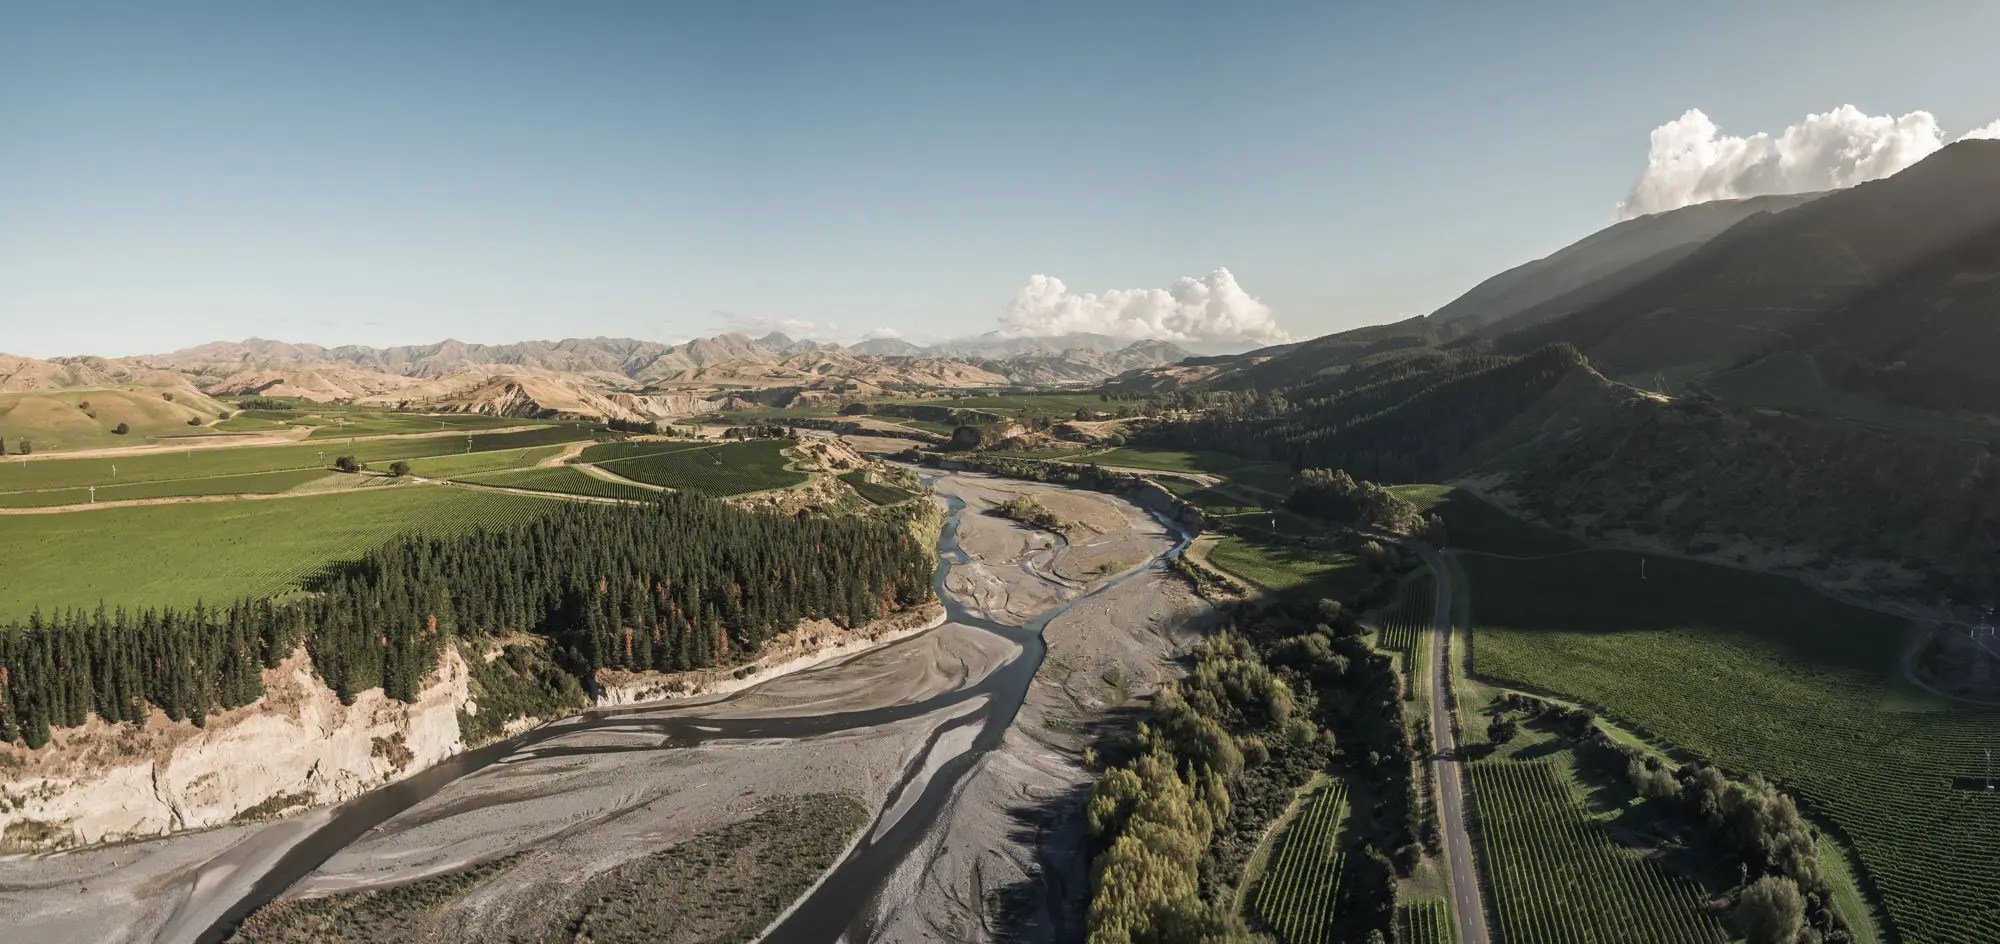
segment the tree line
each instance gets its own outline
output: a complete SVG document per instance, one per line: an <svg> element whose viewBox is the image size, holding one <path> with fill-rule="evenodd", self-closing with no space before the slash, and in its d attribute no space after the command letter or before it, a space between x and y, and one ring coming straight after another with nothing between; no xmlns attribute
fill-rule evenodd
<svg viewBox="0 0 2000 944"><path fill-rule="evenodd" d="M245 600L218 608L64 611L0 625L0 739L41 747L53 728L80 725L91 712L111 721L142 721L151 707L199 723L208 713L248 703L262 695L261 669L275 667L302 644L320 676L346 703L375 686L401 701L413 700L448 640L527 632L549 639L556 663L588 689L598 668L675 671L729 664L756 652L764 642L808 619L827 619L850 629L929 598L933 561L929 549L895 521L879 518L798 518L741 509L701 496L673 492L643 506L565 503L539 518L450 538L404 537L317 577L296 601Z"/></svg>
<svg viewBox="0 0 2000 944"><path fill-rule="evenodd" d="M1359 623L1336 601L1294 602L1239 610L1233 628L1198 646L1189 676L1164 686L1154 700L1152 718L1133 739L1130 759L1107 770L1092 792L1087 821L1093 842L1092 891L1086 927L1090 944L1181 941L1228 944L1262 939L1234 909L1233 886L1257 840L1314 773L1331 769L1373 800L1353 826L1360 845L1348 855L1328 940L1360 941L1393 939L1396 876L1409 874L1421 858L1422 816L1413 770L1418 755L1402 719L1400 683L1391 659L1368 646Z"/></svg>

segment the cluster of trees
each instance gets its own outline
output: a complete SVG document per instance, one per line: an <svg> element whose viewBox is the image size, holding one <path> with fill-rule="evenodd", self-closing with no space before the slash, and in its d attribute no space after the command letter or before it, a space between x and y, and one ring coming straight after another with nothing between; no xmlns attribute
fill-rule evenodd
<svg viewBox="0 0 2000 944"><path fill-rule="evenodd" d="M1235 632L1218 635L1197 649L1192 672L1157 695L1152 722L1140 728L1131 760L1106 772L1089 801L1089 825L1094 842L1093 887L1088 923L1091 944L1161 941L1235 942L1257 940L1233 907L1233 883L1258 838L1310 776L1331 766L1374 800L1354 826L1361 845L1350 853L1331 930L1339 940L1394 936L1396 876L1409 873L1421 858L1413 749L1401 717L1400 682L1389 658L1368 648L1359 625L1333 600L1313 607L1289 603L1238 612Z"/></svg>
<svg viewBox="0 0 2000 944"><path fill-rule="evenodd" d="M672 427L656 421L644 420L630 420L613 418L606 420L605 425L609 429L621 432L638 434L657 435L671 431Z"/></svg>
<svg viewBox="0 0 2000 944"><path fill-rule="evenodd" d="M240 400L237 405L239 410L288 410L293 407L284 400L259 396L261 397L251 397Z"/></svg>
<svg viewBox="0 0 2000 944"><path fill-rule="evenodd" d="M1832 894L1818 858L1818 832L1800 813L1793 799L1761 777L1732 778L1716 767L1697 764L1675 766L1648 752L1615 740L1597 726L1590 711L1518 693L1501 697L1500 708L1519 710L1579 742L1579 753L1613 774L1624 776L1639 795L1669 815L1702 849L1727 861L1742 879L1732 914L1750 944L1841 944L1852 936L1834 908Z"/></svg>
<svg viewBox="0 0 2000 944"><path fill-rule="evenodd" d="M1182 449L1214 449L1287 463L1296 468L1340 468L1374 481L1418 481L1448 471L1470 450L1587 362L1570 345L1554 344L1520 356L1495 355L1477 347L1398 351L1352 365L1289 388L1187 395L1186 400L1202 412L1149 422L1135 439L1148 444Z"/></svg>
<svg viewBox="0 0 2000 944"><path fill-rule="evenodd" d="M224 609L70 612L0 625L0 738L41 746L53 727L80 724L88 711L109 719L138 720L153 705L180 719L253 701L262 692L258 669L276 665L303 643L321 677L346 701L378 685L392 698L412 700L449 639L527 632L547 637L554 661L588 689L598 668L673 671L729 664L806 619L824 618L852 628L928 598L933 561L927 548L895 521L872 518L796 518L741 509L699 496L674 492L644 506L566 504L533 521L442 539L406 537L314 580L311 594L284 604L244 601Z"/></svg>
<svg viewBox="0 0 2000 944"><path fill-rule="evenodd" d="M1414 505L1374 483L1356 480L1344 470L1309 468L1298 473L1286 504L1294 511L1352 527L1391 533L1406 533L1418 530L1424 525L1423 515Z"/></svg>
<svg viewBox="0 0 2000 944"><path fill-rule="evenodd" d="M1024 496L1019 496L994 507L991 512L997 516L1011 520L1036 528L1060 534L1067 530L1067 525L1055 514L1031 498Z"/></svg>

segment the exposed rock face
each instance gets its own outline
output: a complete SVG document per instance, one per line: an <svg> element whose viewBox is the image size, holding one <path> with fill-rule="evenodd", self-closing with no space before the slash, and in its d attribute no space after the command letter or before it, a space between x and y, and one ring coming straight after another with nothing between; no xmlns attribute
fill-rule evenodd
<svg viewBox="0 0 2000 944"><path fill-rule="evenodd" d="M396 702L374 688L346 706L315 675L303 651L265 675L266 696L255 703L210 717L204 727L172 722L157 712L141 730L93 722L83 728L58 732L51 744L35 752L7 748L12 763L0 769L0 849L44 849L156 835L278 814L300 807L338 802L421 770L463 750L457 713L470 704L467 666L450 648L414 704Z"/></svg>

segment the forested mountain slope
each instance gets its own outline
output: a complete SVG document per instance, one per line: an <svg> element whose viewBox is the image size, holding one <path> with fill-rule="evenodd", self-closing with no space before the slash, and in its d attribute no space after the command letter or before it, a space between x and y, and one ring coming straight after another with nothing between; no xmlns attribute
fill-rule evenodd
<svg viewBox="0 0 2000 944"><path fill-rule="evenodd" d="M1429 316L1437 323L1477 328L1502 322L1518 327L1581 308L1586 299L1609 297L1689 255L1697 247L1745 219L1759 213L1779 213L1823 195L1810 193L1712 201L1620 222L1545 257L1521 265L1487 279Z"/></svg>
<svg viewBox="0 0 2000 944"><path fill-rule="evenodd" d="M1527 351L1552 342L1573 343L1612 377L1708 362L1739 362L1773 350L1807 348L1815 340L1841 336L1859 318L1898 341L1915 342L1922 334L1912 323L1870 305L1884 290L1914 304L1937 304L1954 291L1967 271L1952 266L1952 254L2000 223L2000 141L1968 141L1954 144L1894 176L1833 193L1780 214L1752 216L1709 241L1677 263L1617 294L1565 317L1513 332L1500 339L1503 350Z"/></svg>

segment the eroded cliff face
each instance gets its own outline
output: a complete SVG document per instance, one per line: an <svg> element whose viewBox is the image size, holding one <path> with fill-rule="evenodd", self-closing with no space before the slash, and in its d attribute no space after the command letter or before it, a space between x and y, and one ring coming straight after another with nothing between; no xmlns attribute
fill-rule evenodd
<svg viewBox="0 0 2000 944"><path fill-rule="evenodd" d="M464 749L457 713L477 708L470 702L467 666L454 648L449 648L415 703L401 704L373 688L346 706L318 679L303 651L264 675L266 695L254 703L208 717L203 726L169 720L157 710L144 726L106 724L94 719L82 728L59 730L49 744L36 751L0 744L0 851L41 850L151 836L275 816L298 808L338 802L422 770Z"/></svg>
<svg viewBox="0 0 2000 944"><path fill-rule="evenodd" d="M795 630L768 641L756 660L739 666L670 673L599 670L596 703L600 706L619 706L674 699L728 694L921 633L945 623L943 605L933 602L906 610L850 631L825 620L805 621Z"/></svg>

